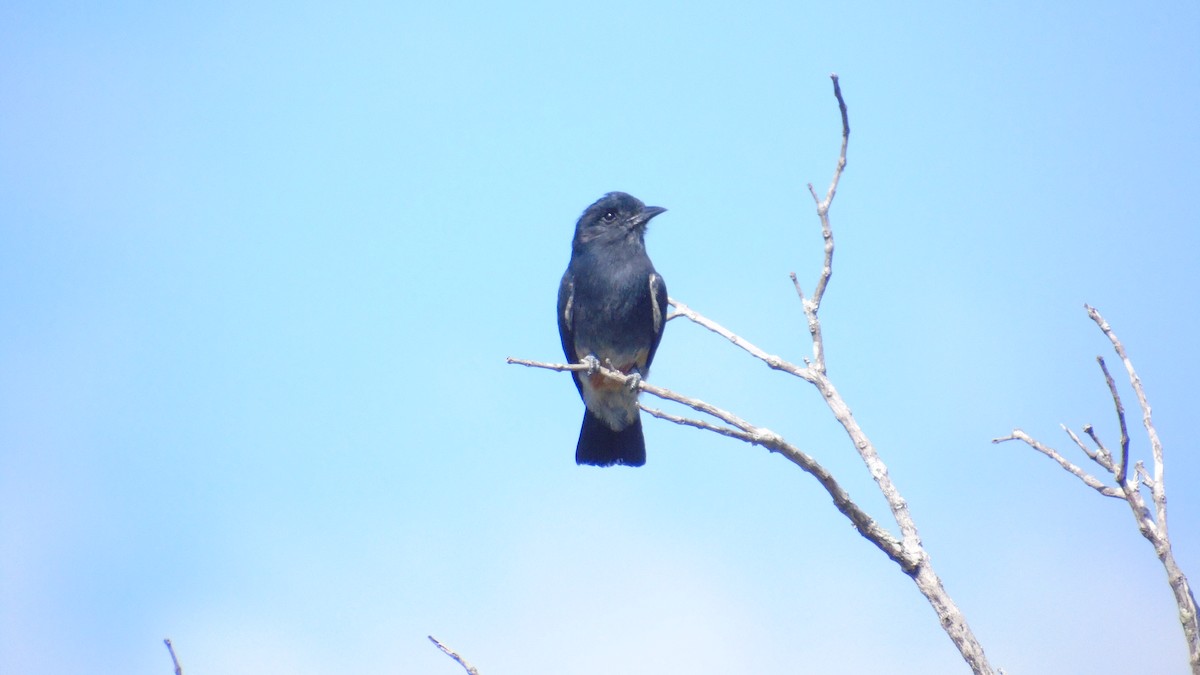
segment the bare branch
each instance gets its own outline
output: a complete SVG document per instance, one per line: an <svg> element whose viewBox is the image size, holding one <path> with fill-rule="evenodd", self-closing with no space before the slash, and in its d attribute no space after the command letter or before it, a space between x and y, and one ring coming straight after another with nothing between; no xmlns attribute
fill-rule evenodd
<svg viewBox="0 0 1200 675"><path fill-rule="evenodd" d="M1151 543L1168 576L1168 582L1176 599L1180 620L1188 647L1190 665L1194 675L1200 675L1200 619L1195 598L1188 582L1174 558L1168 532L1167 505L1164 478L1164 457L1163 448L1152 420L1151 407L1140 380L1122 344L1109 324L1093 306L1084 305L1088 314L1110 341L1125 367L1143 414L1143 422L1151 447L1155 473L1151 480L1140 461L1135 467L1135 476L1140 476L1140 482L1148 485L1155 508L1155 517L1151 517L1142 499L1138 480L1124 485L1126 497L1132 509L1140 531ZM1120 415L1121 407L1114 385L1109 385ZM1125 435L1123 424L1123 442ZM1122 464L1128 461L1124 458Z"/></svg>
<svg viewBox="0 0 1200 675"><path fill-rule="evenodd" d="M1135 479L1149 488L1153 489L1153 482L1148 473L1143 462L1139 459L1135 464Z"/></svg>
<svg viewBox="0 0 1200 675"><path fill-rule="evenodd" d="M810 183L808 189L816 203L824 240L824 259L821 273L813 296L806 300L794 275L792 279L803 308L812 340L813 358L802 368L766 353L718 324L674 302L678 313L724 337L774 368L802 378L815 386L835 417L846 432L884 497L901 532L903 549L907 559L916 559L916 565L905 569L934 609L943 627L975 673L993 673L981 646L933 570L928 554L924 548L906 502L891 480L887 467L828 376L819 309L832 274L834 241L828 215L842 173L845 167L849 133L848 115L837 75L833 74L834 95L838 102L843 126L842 144L837 166L825 199L821 201Z"/></svg>
<svg viewBox="0 0 1200 675"><path fill-rule="evenodd" d="M1123 487L1126 481L1129 453L1129 438L1126 424L1124 408L1112 377L1108 370L1103 357L1097 356L1097 361L1102 371L1115 406L1121 434L1120 445L1121 450L1120 461L1116 474L1116 482Z"/></svg>
<svg viewBox="0 0 1200 675"><path fill-rule="evenodd" d="M744 432L754 433L757 428L733 414L700 400L678 394L669 390L652 385L645 381L638 379L638 388L660 398L677 402L703 413L710 415L736 427ZM509 357L506 363L560 371L587 371L592 368L586 363L567 364L549 363ZM600 365L596 370L601 375L622 384L627 384L633 376Z"/></svg>
<svg viewBox="0 0 1200 675"><path fill-rule="evenodd" d="M585 371L589 369L588 365L580 363L572 364L563 364L537 361L522 359L514 357L508 357L505 361L509 364L520 365L531 367L548 369L558 371ZM607 370L601 367L601 371Z"/></svg>
<svg viewBox="0 0 1200 675"><path fill-rule="evenodd" d="M651 415L674 423L711 431L764 447L783 456L817 479L831 497L837 509L850 520L861 535L873 543L908 574L915 577L920 559L904 549L900 541L879 524L857 505L829 472L812 457L787 442L780 436L766 429L754 427L750 430L742 431L715 426L703 421L676 416L654 409L642 406Z"/></svg>
<svg viewBox="0 0 1200 675"><path fill-rule="evenodd" d="M808 368L801 367L791 363L775 355L768 354L763 350L714 321L696 312L680 301L670 297L669 302L675 309L672 316L682 316L703 327L727 339L735 345L761 360L773 369L786 372L812 382L812 376Z"/></svg>
<svg viewBox="0 0 1200 675"><path fill-rule="evenodd" d="M802 303L806 300L802 289L798 281L796 273L794 271L789 273L789 277L793 283L796 292L799 299Z"/></svg>
<svg viewBox="0 0 1200 675"><path fill-rule="evenodd" d="M992 443L997 444L1012 440L1019 440L1057 462L1061 467L1084 482L1085 484L1106 496L1118 498L1124 498L1123 493L1117 488L1108 486L1076 465L1065 458L1054 449L1046 446L1019 429L1014 429L1009 436L992 439Z"/></svg>
<svg viewBox="0 0 1200 675"><path fill-rule="evenodd" d="M805 309L806 320L810 333L813 337L814 341L814 355L823 355L817 347L819 336L819 325L814 327L813 323L815 316ZM807 301L798 280L797 274L793 271L788 274L803 308L807 308ZM804 357L804 361L807 367L811 368L813 363L810 359Z"/></svg>
<svg viewBox="0 0 1200 675"><path fill-rule="evenodd" d="M824 259L821 273L812 297L807 301L801 298L813 344L813 359L811 367L821 373L826 372L826 366L823 340L820 324L817 318L824 295L831 277L834 248L834 239L828 216L828 212L836 193L837 187L846 165L846 155L850 131L847 108L840 87L839 79L836 73L831 75L835 97L838 103L842 124L842 141L838 162L824 201L818 197L811 183L807 184L817 208L817 213L821 223L824 246ZM800 287L793 276L793 280L798 292Z"/></svg>
<svg viewBox="0 0 1200 675"><path fill-rule="evenodd" d="M468 675L479 675L479 671L471 665L457 653L429 634L428 639L436 645L440 650L451 658L464 668Z"/></svg>
<svg viewBox="0 0 1200 675"><path fill-rule="evenodd" d="M818 479L838 508L852 522L862 535L876 545L909 575L935 611L943 628L976 675L990 675L995 672L988 663L982 648L933 569L929 555L923 546L905 500L892 482L887 468L826 373L826 362L819 316L820 306L832 275L834 244L828 213L845 166L849 132L848 114L837 75L833 74L834 95L838 102L843 130L839 160L824 201L820 199L810 183L809 191L816 203L824 240L824 262L813 297L806 299L794 273L791 278L801 301L813 342L813 359L801 367L768 353L712 320L706 318L675 299L669 299L675 310L668 315L669 320L682 316L729 341L774 369L789 373L814 385L849 437L884 497L901 532L899 540L872 519L855 504L827 471L811 457L768 429L756 427L728 412L706 403L642 382L637 383L641 390L664 399L675 401L725 422L729 427L675 415L642 406L649 414L671 422L713 432L763 446L782 455ZM510 358L509 363L560 370L583 370L585 365L546 364ZM602 375L625 382L627 377L618 372L600 367Z"/></svg>
<svg viewBox="0 0 1200 675"><path fill-rule="evenodd" d="M1010 437L993 441L1019 439L1055 460L1064 468L1104 495L1121 497L1129 506L1139 531L1151 544L1167 575L1178 609L1178 614L1188 648L1190 665L1193 675L1200 675L1200 620L1195 599L1187 579L1175 561L1166 525L1166 498L1163 480L1163 450L1151 418L1151 409L1140 380L1121 343L1110 326L1094 307L1085 305L1088 315L1109 339L1125 366L1143 412L1143 421L1152 447L1155 470L1153 479L1149 476L1142 461L1135 462L1133 481L1127 477L1130 449L1130 443L1123 404L1115 383L1102 356L1097 358L1116 411L1121 434L1119 462L1114 466L1111 453L1103 446L1091 424L1083 426L1085 433L1096 443L1099 450L1094 454L1068 429L1072 439L1085 453L1115 476L1119 489L1105 486L1053 451L1016 429ZM1150 489L1156 513L1147 508L1141 489L1142 484Z"/></svg>
<svg viewBox="0 0 1200 675"><path fill-rule="evenodd" d="M172 644L171 640L168 638L163 641L169 652L173 663L175 675L182 675L183 671Z"/></svg>
<svg viewBox="0 0 1200 675"><path fill-rule="evenodd" d="M762 443L762 439L769 437L775 437L773 433L753 425L734 414L719 408L701 400L676 393L670 390L653 385L641 379L638 385L641 390L662 399L676 402L708 415L715 417L755 437L751 442ZM604 374L613 379L617 379L626 383L630 377L619 372L610 370Z"/></svg>
<svg viewBox="0 0 1200 675"><path fill-rule="evenodd" d="M674 415L655 408L649 407L639 402L640 409L655 417L683 426L690 426L698 429L705 430L753 444L755 443L753 435L741 430L714 424L701 420Z"/></svg>
<svg viewBox="0 0 1200 675"><path fill-rule="evenodd" d="M710 431L758 445L780 454L817 479L833 500L836 508L847 517L859 532L911 575L916 573L917 560L911 552L905 550L900 541L861 509L826 469L813 458L768 429L751 424L734 414L701 400L676 393L640 379L638 386L640 390L662 399L676 402L725 422L735 428L722 427L705 421L681 417L642 405L643 410L656 417L679 424ZM546 363L510 357L507 363L560 371L578 371L589 370L586 364L564 364ZM597 373L625 385L631 377L615 370L600 366Z"/></svg>
<svg viewBox="0 0 1200 675"><path fill-rule="evenodd" d="M873 445L854 419L849 408L826 375L812 367L802 368L766 352L714 321L696 312L683 303L672 298L670 302L675 307L676 313L727 339L774 369L790 373L815 385L838 421L842 424L884 495L904 538L909 553L922 550L916 527L909 514L906 502L892 483L886 466L879 457ZM752 432L746 422L729 413L699 401L658 388L643 381L640 385L642 390L657 396L678 402L715 417L747 432ZM508 362L551 368L557 370L580 370L587 366L541 364L510 358ZM624 382L626 376L616 371L602 370L605 375ZM906 561L902 566L908 569Z"/></svg>
<svg viewBox="0 0 1200 675"><path fill-rule="evenodd" d="M1088 457L1111 473L1113 471L1111 461L1109 461L1102 446L1099 451L1093 451L1066 425L1060 424L1060 427ZM1089 424L1084 426L1085 431L1091 428Z"/></svg>
<svg viewBox="0 0 1200 675"><path fill-rule="evenodd" d="M1104 441L1100 441L1100 437L1096 433L1096 428L1090 424L1084 424L1084 432L1096 445L1096 453L1098 457L1097 461L1099 465L1109 469L1109 473L1116 474L1116 468L1112 463L1112 453L1109 452L1109 448L1104 446ZM1101 459L1105 461L1098 461Z"/></svg>
<svg viewBox="0 0 1200 675"><path fill-rule="evenodd" d="M1156 516L1157 524L1165 537L1167 532L1166 498L1164 480L1163 448L1152 421L1151 408L1139 378L1121 343L1108 323L1093 306L1084 305L1089 316L1109 339L1118 355L1122 359L1143 413L1143 422L1151 444L1154 469L1152 496L1157 511Z"/></svg>

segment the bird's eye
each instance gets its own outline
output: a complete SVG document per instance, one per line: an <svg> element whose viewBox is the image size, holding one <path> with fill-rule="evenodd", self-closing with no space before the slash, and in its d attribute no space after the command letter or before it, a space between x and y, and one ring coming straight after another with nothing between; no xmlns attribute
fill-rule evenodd
<svg viewBox="0 0 1200 675"><path fill-rule="evenodd" d="M608 222L612 222L616 217L616 211L612 209L607 209L604 213L602 217L604 221Z"/></svg>

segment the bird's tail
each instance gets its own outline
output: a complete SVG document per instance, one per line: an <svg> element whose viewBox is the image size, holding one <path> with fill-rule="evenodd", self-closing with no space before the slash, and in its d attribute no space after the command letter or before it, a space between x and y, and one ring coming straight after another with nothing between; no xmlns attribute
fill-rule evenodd
<svg viewBox="0 0 1200 675"><path fill-rule="evenodd" d="M636 418L631 425L620 431L615 431L586 409L576 451L576 463L582 465L607 466L618 464L629 466L641 466L645 464L646 454L643 434L640 418Z"/></svg>

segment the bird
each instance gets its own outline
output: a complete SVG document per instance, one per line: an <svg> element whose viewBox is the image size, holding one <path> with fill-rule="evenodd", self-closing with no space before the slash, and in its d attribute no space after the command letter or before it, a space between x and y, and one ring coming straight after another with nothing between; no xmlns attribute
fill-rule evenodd
<svg viewBox="0 0 1200 675"><path fill-rule="evenodd" d="M644 238L649 221L667 209L646 204L624 192L609 192L587 208L576 222L569 264L561 280L557 301L558 326L564 354L569 363L588 363L589 371L573 371L573 380L586 408L576 449L576 464L599 466L643 466L647 454L637 401L639 380L646 378L665 329L668 306L667 287L646 253ZM600 365L634 376L623 384L607 378L596 371Z"/></svg>

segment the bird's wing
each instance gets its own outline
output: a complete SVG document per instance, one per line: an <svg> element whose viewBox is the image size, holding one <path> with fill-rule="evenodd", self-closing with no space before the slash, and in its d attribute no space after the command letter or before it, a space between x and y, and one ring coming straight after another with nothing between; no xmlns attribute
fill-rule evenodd
<svg viewBox="0 0 1200 675"><path fill-rule="evenodd" d="M668 294L664 279L653 270L649 276L649 287L651 302L653 325L653 336L646 360L646 369L648 370L663 335L669 307L668 302Z"/></svg>
<svg viewBox="0 0 1200 675"><path fill-rule="evenodd" d="M574 289L574 276L568 268L561 281L558 295L557 308L557 319L562 347L567 363L577 363L579 359L575 352L574 325L573 319ZM582 396L582 387L577 373L572 373L572 380Z"/></svg>

